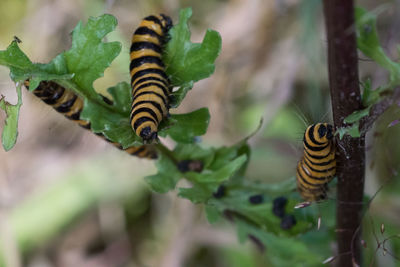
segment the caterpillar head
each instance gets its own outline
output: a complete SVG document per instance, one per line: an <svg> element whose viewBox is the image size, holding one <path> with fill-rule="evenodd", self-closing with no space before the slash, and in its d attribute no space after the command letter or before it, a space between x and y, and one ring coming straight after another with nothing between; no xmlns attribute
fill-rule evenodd
<svg viewBox="0 0 400 267"><path fill-rule="evenodd" d="M142 137L145 144L146 143L151 143L158 138L157 131L157 129L152 129L152 126L147 126L143 128L142 129L140 132L140 137Z"/></svg>
<svg viewBox="0 0 400 267"><path fill-rule="evenodd" d="M161 21L162 25L164 29L164 33L166 33L172 28L173 24L172 20L169 16L162 14L160 14L161 18L162 18Z"/></svg>
<svg viewBox="0 0 400 267"><path fill-rule="evenodd" d="M315 126L316 131L317 129L318 134L316 137L318 141L318 139L325 142L332 139L333 137L333 126L327 123L317 123Z"/></svg>
<svg viewBox="0 0 400 267"><path fill-rule="evenodd" d="M310 131L312 128L313 132L313 135L316 141L320 143L324 143L328 142L333 138L334 134L332 125L331 125L327 123L318 123L311 126L310 127Z"/></svg>

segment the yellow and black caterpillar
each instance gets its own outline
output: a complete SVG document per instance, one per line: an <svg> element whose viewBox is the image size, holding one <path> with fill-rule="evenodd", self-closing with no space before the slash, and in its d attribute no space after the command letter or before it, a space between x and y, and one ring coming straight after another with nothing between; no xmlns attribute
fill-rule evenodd
<svg viewBox="0 0 400 267"><path fill-rule="evenodd" d="M130 69L132 93L133 100L130 118L132 129L145 141L149 141L157 139L158 126L164 117L168 116L169 104L169 97L171 93L170 84L169 80L165 72L165 66L162 60L162 52L165 44L168 40L168 32L172 25L172 20L167 16L162 14L158 15L152 15L143 19L140 25L133 34L130 52Z"/></svg>
<svg viewBox="0 0 400 267"><path fill-rule="evenodd" d="M307 201L318 201L326 198L327 184L332 180L336 173L335 145L333 141L333 126L326 123L318 123L309 126L305 132L303 141L304 153L297 166L296 177L298 190L303 199Z"/></svg>
<svg viewBox="0 0 400 267"><path fill-rule="evenodd" d="M33 92L35 96L39 97L42 101L51 106L58 112L63 114L67 118L76 122L82 127L90 130L91 126L90 122L85 120L80 119L80 115L83 109L83 99L81 98L71 90L65 88L52 81L42 81L39 85ZM150 145L145 145L136 147L134 146L123 149L122 145L116 142L113 142L100 133L94 133L97 135L118 148L130 154L143 158L148 158L153 159L157 158L157 153L154 147ZM111 100L103 96L102 95L104 101L108 104L112 104ZM25 81L24 85L29 90L29 81Z"/></svg>

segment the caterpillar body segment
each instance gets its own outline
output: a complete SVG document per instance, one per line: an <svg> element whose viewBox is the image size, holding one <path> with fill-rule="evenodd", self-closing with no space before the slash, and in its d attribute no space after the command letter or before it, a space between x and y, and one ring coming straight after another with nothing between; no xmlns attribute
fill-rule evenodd
<svg viewBox="0 0 400 267"><path fill-rule="evenodd" d="M39 97L42 101L51 106L58 112L62 114L67 118L77 123L82 127L89 130L91 129L91 125L90 121L80 119L80 115L83 109L84 102L83 99L76 94L71 90L65 88L52 81L42 81L39 85L33 92L35 96ZM157 158L157 153L154 147L150 145L145 145L136 147L134 146L123 149L122 145L108 139L101 133L95 133L95 134L116 147L132 155L142 158L146 158L153 159ZM105 103L112 104L111 100L103 96L102 96ZM29 89L29 81L25 81L24 84L27 89Z"/></svg>
<svg viewBox="0 0 400 267"><path fill-rule="evenodd" d="M332 180L336 173L336 161L335 157L336 149L333 140L333 127L326 123L318 123L309 126L304 135L303 144L304 150L303 155L297 165L296 174L297 187L299 192L303 199L310 202L325 199L327 190L328 189L327 184Z"/></svg>
<svg viewBox="0 0 400 267"><path fill-rule="evenodd" d="M133 34L130 52L130 69L132 93L132 105L130 119L132 128L138 136L139 136L146 142L150 142L157 139L158 126L162 119L168 116L169 102L171 91L169 79L165 72L165 66L162 60L162 54L164 46L168 40L168 32L172 25L172 20L161 13L160 15L152 15L144 18L139 26Z"/></svg>

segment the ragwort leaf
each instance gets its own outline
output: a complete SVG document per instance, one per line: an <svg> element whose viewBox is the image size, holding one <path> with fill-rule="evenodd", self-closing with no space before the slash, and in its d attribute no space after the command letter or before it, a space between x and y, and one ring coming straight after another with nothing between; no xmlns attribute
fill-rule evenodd
<svg viewBox="0 0 400 267"><path fill-rule="evenodd" d="M164 127L160 126L162 130L158 131L160 136L164 136L168 135L177 142L182 143L192 143L195 141L195 137L200 136L205 134L207 130L210 118L209 112L207 108L202 108L195 111L189 113L183 114L175 114L171 115L167 121L168 123L168 127Z"/></svg>
<svg viewBox="0 0 400 267"><path fill-rule="evenodd" d="M118 42L103 42L102 39L110 32L114 30L117 24L116 18L109 14L105 14L98 17L90 17L87 24L84 27L80 21L73 31L72 36L72 48L64 53L64 54L69 72L75 74L73 80L80 88L85 95L94 99L99 98L93 87L93 82L97 79L103 76L104 71L119 54L121 50L121 44Z"/></svg>
<svg viewBox="0 0 400 267"><path fill-rule="evenodd" d="M6 118L4 126L2 133L2 144L5 151L8 151L13 148L16 142L18 134L18 121L19 111L22 104L21 83L17 87L18 101L16 105L13 105L5 101L4 96L0 100L0 108L4 110L6 114Z"/></svg>
<svg viewBox="0 0 400 267"><path fill-rule="evenodd" d="M190 38L191 34L188 25L188 21L192 14L191 8L187 8L182 10L181 9L179 23L172 28L169 32L171 39L167 44L163 59L166 64L166 72L170 77L172 85L182 87L173 93L175 100L172 104L173 108L179 105L187 91L191 89L193 82L195 82L208 77L214 72L215 68L214 63L221 49L221 38L218 32L208 29L204 37L202 43L191 43Z"/></svg>

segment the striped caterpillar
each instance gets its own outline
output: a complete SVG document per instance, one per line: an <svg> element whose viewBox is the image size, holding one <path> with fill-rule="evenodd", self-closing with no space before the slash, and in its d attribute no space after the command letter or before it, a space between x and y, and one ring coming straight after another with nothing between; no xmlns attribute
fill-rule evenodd
<svg viewBox="0 0 400 267"><path fill-rule="evenodd" d="M71 90L65 88L52 81L42 81L39 85L33 92L35 96L39 97L42 101L51 106L58 112L62 114L67 118L77 123L82 127L89 130L91 129L91 123L88 121L80 119L80 115L83 109L84 102L83 99L76 94ZM132 155L142 158L146 158L153 159L157 158L157 153L154 147L150 145L132 146L124 149L121 144L112 141L108 139L101 133L94 133L116 147ZM106 97L102 96L105 103L111 105L112 101ZM29 89L29 81L25 81L24 84L27 89Z"/></svg>
<svg viewBox="0 0 400 267"><path fill-rule="evenodd" d="M146 142L150 142L157 139L158 126L162 119L168 116L169 104L169 99L171 92L170 83L165 71L165 66L162 60L162 55L163 47L167 41L169 29L172 27L172 21L168 16L162 15L152 15L143 19L140 25L133 34L130 52L130 69L132 93L133 100L130 118L132 129Z"/></svg>
<svg viewBox="0 0 400 267"><path fill-rule="evenodd" d="M325 199L327 190L327 184L332 180L336 173L335 146L333 140L333 126L326 123L318 123L309 126L305 132L303 142L304 152L302 157L297 166L296 175L297 187L299 192L303 199L310 202Z"/></svg>

